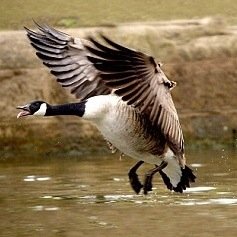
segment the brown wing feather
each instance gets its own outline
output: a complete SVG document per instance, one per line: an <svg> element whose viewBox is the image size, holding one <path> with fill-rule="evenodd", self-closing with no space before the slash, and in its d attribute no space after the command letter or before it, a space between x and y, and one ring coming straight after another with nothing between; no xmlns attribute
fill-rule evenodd
<svg viewBox="0 0 237 237"><path fill-rule="evenodd" d="M44 25L40 25L36 23L39 31L35 32L25 27L27 34L32 46L36 49L36 54L51 71L52 74L56 76L57 80L63 87L67 87L71 88L71 93L75 94L76 98L83 100L96 95L107 94L111 93L111 89L105 85L105 84L100 78L98 70L88 61L87 56L88 51L84 47L81 40L70 36L51 27Z"/></svg>
<svg viewBox="0 0 237 237"><path fill-rule="evenodd" d="M177 154L183 155L184 149L184 145L183 136L177 113L171 96L170 91L174 84L173 82L169 81L159 66L153 58L140 52L127 48L116 43L103 36L102 37L109 46L106 46L98 42L91 38L90 39L93 46L85 46L92 56L88 56L89 61L93 63L96 69L101 72L100 76L104 81L106 85L114 89L114 93L121 97L125 101L129 104L135 107L142 113L148 115L154 127L163 132L171 149Z"/></svg>

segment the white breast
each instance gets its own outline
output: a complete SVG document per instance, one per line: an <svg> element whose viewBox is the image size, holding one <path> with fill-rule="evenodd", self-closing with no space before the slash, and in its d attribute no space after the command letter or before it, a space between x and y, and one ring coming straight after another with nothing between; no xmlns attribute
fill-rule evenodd
<svg viewBox="0 0 237 237"><path fill-rule="evenodd" d="M139 144L143 144L145 138L138 132L135 133L134 128L134 124L136 121L129 117L128 109L122 109L126 107L126 103L124 102L118 97L114 95L108 95L104 96L97 96L89 99L86 105L86 111L84 117L94 122L106 140L110 141L115 147L125 154L135 159L140 160L153 164L160 164L161 160L156 156L153 155L148 152L143 151L142 147L139 147Z"/></svg>

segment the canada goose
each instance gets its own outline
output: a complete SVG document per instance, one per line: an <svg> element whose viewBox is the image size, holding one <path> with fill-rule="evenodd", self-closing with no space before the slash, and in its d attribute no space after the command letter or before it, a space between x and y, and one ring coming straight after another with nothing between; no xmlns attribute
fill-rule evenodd
<svg viewBox="0 0 237 237"><path fill-rule="evenodd" d="M43 101L35 101L17 108L22 110L17 117L32 115L41 116L75 115L93 122L110 145L138 161L135 166L131 168L128 174L131 186L137 194L143 189L144 195L152 190L152 178L155 173L159 172L168 189L182 193L196 178L191 169L187 167L184 152L184 142L183 135L176 110L170 92L176 83L169 80L161 69L160 64L156 63L154 58L143 53L120 45L101 35L102 39L106 45L100 43L90 36L87 40L73 37L48 26L37 24L38 32L25 28L31 44L36 50L36 54L56 77L58 82L64 87L69 87L79 102L60 105L50 105ZM145 162L155 164L154 168L147 172L143 184L139 181L136 171Z"/></svg>

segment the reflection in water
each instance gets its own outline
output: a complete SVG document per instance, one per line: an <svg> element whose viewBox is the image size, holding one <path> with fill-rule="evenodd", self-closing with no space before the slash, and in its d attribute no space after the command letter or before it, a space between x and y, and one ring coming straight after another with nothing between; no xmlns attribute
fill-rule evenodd
<svg viewBox="0 0 237 237"><path fill-rule="evenodd" d="M96 236L159 236L186 236L236 236L237 230L237 153L222 151L207 151L200 153L193 153L187 154L189 162L198 178L196 183L182 194L173 193L167 190L157 174L154 181L154 191L148 195L136 195L132 192L128 182L127 171L134 161L124 158L120 162L118 157L101 155L73 158L37 158L26 159L22 157L0 161L0 209L2 218L0 224L0 233L4 236ZM141 169L141 175L151 167L147 165Z"/></svg>

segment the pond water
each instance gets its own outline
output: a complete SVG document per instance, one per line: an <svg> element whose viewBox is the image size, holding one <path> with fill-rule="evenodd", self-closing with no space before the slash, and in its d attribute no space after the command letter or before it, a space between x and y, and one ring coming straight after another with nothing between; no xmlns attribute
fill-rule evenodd
<svg viewBox="0 0 237 237"><path fill-rule="evenodd" d="M159 175L155 176L153 185L155 190L146 196L134 194L128 182L127 171L136 161L125 157L120 160L118 155L107 154L81 155L77 157L63 157L62 155L53 157L28 157L21 155L0 160L0 236L65 236L69 237L92 236L101 237L112 236L160 236L165 237L174 236L178 237L203 236L224 236L228 237L237 236L237 151L232 151L219 150L191 151L187 152L188 161L198 178L196 183L183 194L173 193L166 189ZM138 171L141 176L152 166L146 165Z"/></svg>

